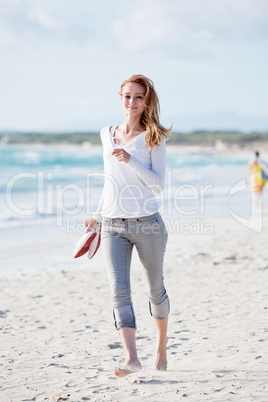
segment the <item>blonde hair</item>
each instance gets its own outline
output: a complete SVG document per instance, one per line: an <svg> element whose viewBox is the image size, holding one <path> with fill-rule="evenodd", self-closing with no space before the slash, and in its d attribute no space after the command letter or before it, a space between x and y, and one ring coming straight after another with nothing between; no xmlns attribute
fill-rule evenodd
<svg viewBox="0 0 268 402"><path fill-rule="evenodd" d="M122 83L121 88L120 95L122 96L124 86L129 83L136 83L141 85L145 90L144 101L145 109L142 115L140 122L141 126L146 130L146 134L145 138L147 145L151 148L155 145L159 145L162 141L168 139L172 126L168 129L162 126L159 120L160 106L159 99L154 87L153 81L145 76L141 75L133 75Z"/></svg>

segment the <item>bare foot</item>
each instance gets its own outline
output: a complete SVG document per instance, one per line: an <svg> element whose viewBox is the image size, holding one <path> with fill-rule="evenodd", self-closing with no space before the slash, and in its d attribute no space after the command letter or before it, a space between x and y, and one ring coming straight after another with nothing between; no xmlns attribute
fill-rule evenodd
<svg viewBox="0 0 268 402"><path fill-rule="evenodd" d="M166 337L165 341L159 343L157 348L155 366L156 370L161 371L166 371L167 369L167 355L166 346L168 342L168 340Z"/></svg>
<svg viewBox="0 0 268 402"><path fill-rule="evenodd" d="M118 377L124 377L130 374L140 371L142 367L141 366L140 362L138 362L134 364L126 364L123 368L117 367L115 369L114 374Z"/></svg>
<svg viewBox="0 0 268 402"><path fill-rule="evenodd" d="M158 354L157 352L155 366L156 370L161 371L166 371L167 369L167 362L166 351L165 351L161 353L159 352Z"/></svg>

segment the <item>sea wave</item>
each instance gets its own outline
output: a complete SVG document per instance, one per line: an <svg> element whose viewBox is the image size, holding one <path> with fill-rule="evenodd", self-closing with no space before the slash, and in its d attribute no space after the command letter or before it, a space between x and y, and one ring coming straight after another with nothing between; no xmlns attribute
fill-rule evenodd
<svg viewBox="0 0 268 402"><path fill-rule="evenodd" d="M7 225L36 225L39 218L43 225L46 219L50 223L50 218L58 216L64 208L68 210L80 211L86 210L85 205L87 181L87 174L97 173L90 183L91 189L91 209L96 208L100 197L104 179L101 175L103 171L102 150L99 146L87 149L80 147L36 147L32 146L24 147L9 146L0 148L0 191L1 195L0 208L0 227ZM248 167L248 158L244 155L202 154L203 153L180 152L167 148L167 169L166 188L164 193L158 201L165 215L164 203L173 204L172 208L166 208L174 218L179 214L174 208L174 194L187 194L197 194L196 200L188 201L180 200L181 210L185 209L185 206L194 210L195 205L202 201L206 203L205 213L215 216L226 212L229 191L240 181L244 179L247 187L244 192L240 192L233 199L234 204L245 210L249 208ZM43 199L43 207L36 210L34 217L28 217L27 213L19 215L14 212L7 201L8 192L13 194L15 201L25 210L37 207L37 200ZM57 191L62 193L66 190L64 199L57 199ZM72 192L71 185L77 190ZM21 177L16 181L16 177Z"/></svg>

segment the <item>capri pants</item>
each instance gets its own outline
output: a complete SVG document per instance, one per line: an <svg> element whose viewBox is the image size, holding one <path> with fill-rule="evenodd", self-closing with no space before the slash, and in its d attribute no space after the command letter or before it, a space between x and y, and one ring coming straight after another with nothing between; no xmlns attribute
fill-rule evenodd
<svg viewBox="0 0 268 402"><path fill-rule="evenodd" d="M154 318L163 319L167 317L170 310L168 296L164 285L163 274L163 265L164 257L168 235L165 225L159 213L157 212L152 215L136 218L104 218L102 226L102 245L106 267L111 287L115 325L117 329L125 327L136 328L136 321L131 297L130 274L130 268L133 246L135 245L141 262L145 270L145 274L147 293L149 300L149 309L150 313Z"/></svg>

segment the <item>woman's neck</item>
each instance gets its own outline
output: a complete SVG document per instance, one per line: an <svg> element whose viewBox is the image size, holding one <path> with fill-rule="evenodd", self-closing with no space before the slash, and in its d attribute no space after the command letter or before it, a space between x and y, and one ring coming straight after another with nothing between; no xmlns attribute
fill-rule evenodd
<svg viewBox="0 0 268 402"><path fill-rule="evenodd" d="M140 116L130 116L126 115L125 122L123 125L123 129L126 135L127 134L131 132L139 131L143 130L143 129L140 123Z"/></svg>

